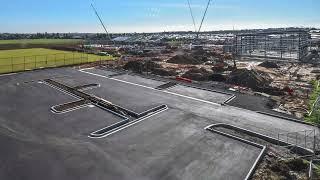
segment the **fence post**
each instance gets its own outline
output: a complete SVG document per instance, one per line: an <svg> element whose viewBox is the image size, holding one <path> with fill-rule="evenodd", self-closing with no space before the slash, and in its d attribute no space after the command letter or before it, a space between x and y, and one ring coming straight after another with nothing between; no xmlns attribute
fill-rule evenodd
<svg viewBox="0 0 320 180"><path fill-rule="evenodd" d="M26 64L25 55L24 58L24 70L26 70Z"/></svg>
<svg viewBox="0 0 320 180"><path fill-rule="evenodd" d="M46 66L48 66L48 55L46 55Z"/></svg>
<svg viewBox="0 0 320 180"><path fill-rule="evenodd" d="M313 140L314 144L313 142L313 150L315 154L316 148L316 133L314 129L313 131L313 136L314 134Z"/></svg>
<svg viewBox="0 0 320 180"><path fill-rule="evenodd" d="M57 55L55 53L54 58L54 66L57 67Z"/></svg>
<svg viewBox="0 0 320 180"><path fill-rule="evenodd" d="M13 57L11 57L11 72L15 71L13 69Z"/></svg>
<svg viewBox="0 0 320 180"><path fill-rule="evenodd" d="M64 54L64 65L66 65L66 54Z"/></svg>

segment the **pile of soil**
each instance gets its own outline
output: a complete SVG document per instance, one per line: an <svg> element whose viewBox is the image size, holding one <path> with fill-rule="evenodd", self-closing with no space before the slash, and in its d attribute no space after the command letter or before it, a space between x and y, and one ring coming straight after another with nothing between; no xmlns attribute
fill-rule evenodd
<svg viewBox="0 0 320 180"><path fill-rule="evenodd" d="M279 66L274 62L268 61L266 61L262 63L257 66L268 68L279 68Z"/></svg>
<svg viewBox="0 0 320 180"><path fill-rule="evenodd" d="M260 75L260 74L253 70L243 69L238 69L230 73L230 74L227 79L227 83L232 84L240 85L241 86L248 87L254 90L259 90L264 88L268 88L271 82L270 80Z"/></svg>
<svg viewBox="0 0 320 180"><path fill-rule="evenodd" d="M211 75L213 75L210 72L203 68L197 69L199 68L194 68L188 71L184 74L181 76L184 78L193 79L191 80L200 81L207 81L209 80Z"/></svg>
<svg viewBox="0 0 320 180"><path fill-rule="evenodd" d="M138 73L142 73L143 71L143 67L144 65L142 61L129 61L129 62L125 64L123 68L126 70L128 70Z"/></svg>
<svg viewBox="0 0 320 180"><path fill-rule="evenodd" d="M207 54L207 53L203 48L199 48L192 51L192 53L193 55L198 56L206 56Z"/></svg>
<svg viewBox="0 0 320 180"><path fill-rule="evenodd" d="M161 59L156 57L151 59L153 60L151 61L154 61L159 62L163 60Z"/></svg>
<svg viewBox="0 0 320 180"><path fill-rule="evenodd" d="M286 160L279 158L276 154L269 150L263 161L259 166L254 175L252 179L266 180L271 179L298 179L307 180L308 166L309 164L305 162L301 159L300 158L294 159Z"/></svg>
<svg viewBox="0 0 320 180"><path fill-rule="evenodd" d="M156 63L152 61L146 61L144 64L144 69L146 70L150 70L148 71L152 70L151 71L156 68L162 68L162 66L161 65Z"/></svg>
<svg viewBox="0 0 320 180"><path fill-rule="evenodd" d="M172 70L168 70L161 68L155 68L152 70L152 74L163 76L176 76L178 73L176 71Z"/></svg>
<svg viewBox="0 0 320 180"><path fill-rule="evenodd" d="M123 67L125 70L129 70L137 73L140 73L148 71L152 71L157 68L162 68L162 66L152 61L131 61L129 62Z"/></svg>
<svg viewBox="0 0 320 180"><path fill-rule="evenodd" d="M177 55L173 57L167 61L168 63L179 64L185 64L198 65L204 63L200 60L198 60L192 57L193 56L181 55Z"/></svg>
<svg viewBox="0 0 320 180"><path fill-rule="evenodd" d="M226 81L226 77L224 75L220 74L212 74L209 79L212 81L221 82L225 82Z"/></svg>

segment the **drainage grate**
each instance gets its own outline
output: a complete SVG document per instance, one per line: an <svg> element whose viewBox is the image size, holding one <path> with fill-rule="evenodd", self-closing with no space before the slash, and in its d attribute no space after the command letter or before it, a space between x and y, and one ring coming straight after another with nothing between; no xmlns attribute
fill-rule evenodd
<svg viewBox="0 0 320 180"><path fill-rule="evenodd" d="M156 89L161 90L165 90L173 87L177 85L177 83L173 82L168 82L168 83L161 85L157 87L156 88Z"/></svg>
<svg viewBox="0 0 320 180"><path fill-rule="evenodd" d="M78 86L74 87L75 90L82 91L88 90L100 87L100 84L90 84L86 85Z"/></svg>
<svg viewBox="0 0 320 180"><path fill-rule="evenodd" d="M114 74L107 76L111 78L113 77L125 75L128 73L126 72L122 72L120 73Z"/></svg>

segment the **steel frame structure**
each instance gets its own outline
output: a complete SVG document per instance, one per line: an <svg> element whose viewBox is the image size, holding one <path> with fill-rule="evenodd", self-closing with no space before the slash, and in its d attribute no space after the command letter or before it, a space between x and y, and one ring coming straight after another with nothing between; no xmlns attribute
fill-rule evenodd
<svg viewBox="0 0 320 180"><path fill-rule="evenodd" d="M296 60L300 61L307 55L308 51L308 46L309 32L302 30L297 30L293 31L283 30L284 31L268 32L264 32L250 33L240 34L236 35L234 44L234 48L235 54L239 57L256 57L273 59L288 60Z"/></svg>

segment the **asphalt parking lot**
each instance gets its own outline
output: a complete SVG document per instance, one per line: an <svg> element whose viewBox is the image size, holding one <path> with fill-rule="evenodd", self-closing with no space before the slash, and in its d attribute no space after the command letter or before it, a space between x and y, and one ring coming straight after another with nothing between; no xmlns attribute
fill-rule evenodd
<svg viewBox="0 0 320 180"><path fill-rule="evenodd" d="M24 73L0 77L0 141L5 145L0 150L1 154L0 179L31 179L88 179L92 180L109 179L201 179L244 179L258 156L261 150L257 148L229 138L203 130L206 126L217 123L227 123L253 130L269 135L276 136L276 132L289 132L315 128L310 126L280 119L232 107L223 107L219 104L230 97L226 95L182 86L176 86L163 92L154 88L166 82L157 81L134 76L124 75L109 77L115 73L97 69L91 69L80 71L70 68L58 68ZM166 104L169 109L126 128L120 130L104 138L94 139L87 137L92 132L122 120L118 117L97 107L86 107L62 114L55 114L49 109L53 106L77 100L76 99L43 83L38 82L44 79L53 79L70 86L75 86L96 83L101 86L84 92L107 100L115 104L137 112L142 112L159 105Z"/></svg>

